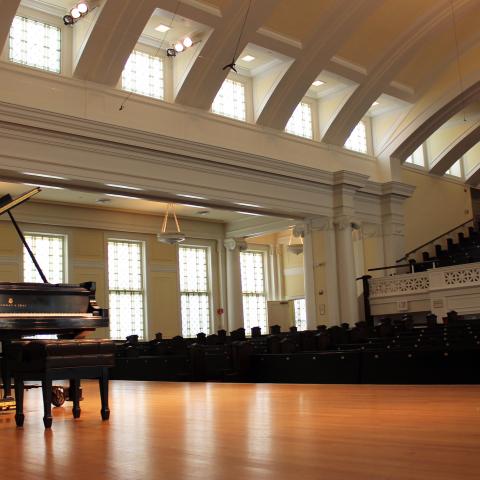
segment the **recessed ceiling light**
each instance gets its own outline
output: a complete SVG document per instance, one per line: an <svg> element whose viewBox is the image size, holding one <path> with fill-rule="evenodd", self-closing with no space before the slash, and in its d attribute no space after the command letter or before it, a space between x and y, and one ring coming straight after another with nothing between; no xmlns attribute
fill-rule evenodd
<svg viewBox="0 0 480 480"><path fill-rule="evenodd" d="M181 204L181 206L193 208L203 208L201 209L205 208L204 206L191 204Z"/></svg>
<svg viewBox="0 0 480 480"><path fill-rule="evenodd" d="M106 193L105 195L112 197L120 198L131 199L141 199L138 197L130 196L118 194L112 194Z"/></svg>
<svg viewBox="0 0 480 480"><path fill-rule="evenodd" d="M372 104L372 107L375 106L379 105L379 102L378 101L374 101Z"/></svg>
<svg viewBox="0 0 480 480"><path fill-rule="evenodd" d="M127 189L131 190L135 190L140 191L144 189L140 188L123 185L117 184L104 184L107 186L117 188Z"/></svg>
<svg viewBox="0 0 480 480"><path fill-rule="evenodd" d="M317 87L325 84L326 83L320 80L316 80L311 84L316 87Z"/></svg>
<svg viewBox="0 0 480 480"><path fill-rule="evenodd" d="M237 211L235 212L241 214L245 215L258 216L264 216L262 215L257 213L241 211Z"/></svg>
<svg viewBox="0 0 480 480"><path fill-rule="evenodd" d="M255 57L251 55L247 55L243 57L240 59L246 62L250 62L256 59L255 58Z"/></svg>
<svg viewBox="0 0 480 480"><path fill-rule="evenodd" d="M186 194L176 194L176 196L185 198L198 199L202 200L206 200L206 197L199 196Z"/></svg>
<svg viewBox="0 0 480 480"><path fill-rule="evenodd" d="M40 184L28 183L24 183L24 185L36 187L46 188L51 189L55 189L60 190L64 188L62 187L52 186Z"/></svg>
<svg viewBox="0 0 480 480"><path fill-rule="evenodd" d="M170 27L167 26L163 24L161 24L156 27L155 26L155 30L160 32L163 33L164 33L170 30Z"/></svg>
<svg viewBox="0 0 480 480"><path fill-rule="evenodd" d="M60 176L56 176L47 174L36 173L32 172L21 172L25 175L35 176L45 178L57 179L62 180L66 180L66 178Z"/></svg>
<svg viewBox="0 0 480 480"><path fill-rule="evenodd" d="M263 208L260 205L248 203L236 202L234 202L236 205L248 207L259 208Z"/></svg>

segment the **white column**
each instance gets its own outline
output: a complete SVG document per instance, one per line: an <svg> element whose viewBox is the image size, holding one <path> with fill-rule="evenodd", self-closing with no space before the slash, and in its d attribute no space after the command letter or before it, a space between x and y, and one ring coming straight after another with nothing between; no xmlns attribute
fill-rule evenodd
<svg viewBox="0 0 480 480"><path fill-rule="evenodd" d="M243 306L240 256L240 252L247 250L247 243L242 239L236 239L230 238L225 240L224 244L226 249L227 309L227 322L229 331L244 327Z"/></svg>
<svg viewBox="0 0 480 480"><path fill-rule="evenodd" d="M307 328L311 330L315 329L317 324L316 288L315 281L315 269L313 245L312 233L311 228L305 228L303 235L303 242L304 278L304 289L306 308Z"/></svg>
<svg viewBox="0 0 480 480"><path fill-rule="evenodd" d="M335 231L335 237L338 279L338 286L340 310L340 321L353 324L359 320L358 302L355 275L355 262L352 232L352 219L348 216L341 216L334 219Z"/></svg>

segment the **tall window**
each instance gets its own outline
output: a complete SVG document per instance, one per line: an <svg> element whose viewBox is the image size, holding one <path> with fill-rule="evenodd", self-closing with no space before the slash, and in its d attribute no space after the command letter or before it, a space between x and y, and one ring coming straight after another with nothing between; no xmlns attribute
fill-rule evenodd
<svg viewBox="0 0 480 480"><path fill-rule="evenodd" d="M267 333L268 329L266 307L266 296L264 264L264 256L262 252L252 251L248 251L240 253L243 302L244 327L249 334L251 327L260 326L263 333Z"/></svg>
<svg viewBox="0 0 480 480"><path fill-rule="evenodd" d="M22 17L16 16L13 21L10 29L9 46L9 57L10 61L53 72L60 73L61 67L61 32L60 28L37 21Z"/></svg>
<svg viewBox="0 0 480 480"><path fill-rule="evenodd" d="M245 88L244 84L240 82L226 79L223 83L212 104L212 112L221 115L244 121L246 120L246 111Z"/></svg>
<svg viewBox="0 0 480 480"><path fill-rule="evenodd" d="M29 245L42 270L50 283L63 283L66 281L65 268L65 257L64 253L65 237L61 235L33 234L26 234L25 238ZM24 247L23 260L24 282L43 283L39 274L26 249Z"/></svg>
<svg viewBox="0 0 480 480"><path fill-rule="evenodd" d="M312 112L311 107L308 103L302 102L296 107L294 112L288 122L285 129L286 132L299 136L312 139L313 138L312 117Z"/></svg>
<svg viewBox="0 0 480 480"><path fill-rule="evenodd" d="M354 129L345 143L344 146L347 149L362 153L367 153L368 149L367 148L367 135L365 122L361 120Z"/></svg>
<svg viewBox="0 0 480 480"><path fill-rule="evenodd" d="M133 51L130 56L124 68L122 75L122 89L139 94L159 99L164 99L164 66L161 58L138 51Z"/></svg>
<svg viewBox="0 0 480 480"><path fill-rule="evenodd" d="M413 154L406 158L405 162L411 164L424 167L425 165L424 160L424 156L423 145L422 145L416 149L413 153Z"/></svg>
<svg viewBox="0 0 480 480"><path fill-rule="evenodd" d="M451 175L452 176L461 178L462 176L461 165L460 160L457 160L446 172L447 175Z"/></svg>
<svg viewBox="0 0 480 480"><path fill-rule="evenodd" d="M109 240L108 245L108 272L109 292L110 336L114 339L123 339L129 335L135 334L144 339L144 289L143 244L137 241L119 240Z"/></svg>
<svg viewBox="0 0 480 480"><path fill-rule="evenodd" d="M208 261L208 247L181 246L179 249L179 262L181 301L182 324L182 335L185 337L195 337L197 333L201 332L209 334L211 329L211 300Z"/></svg>
<svg viewBox="0 0 480 480"><path fill-rule="evenodd" d="M306 302L304 297L300 299L294 299L294 307L295 325L299 331L305 330L307 329L306 308Z"/></svg>

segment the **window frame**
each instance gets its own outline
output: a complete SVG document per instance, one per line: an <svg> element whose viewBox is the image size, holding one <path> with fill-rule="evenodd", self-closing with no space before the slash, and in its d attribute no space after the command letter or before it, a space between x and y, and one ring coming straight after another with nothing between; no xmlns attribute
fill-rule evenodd
<svg viewBox="0 0 480 480"><path fill-rule="evenodd" d="M408 158L413 157L416 151L420 149L421 147L423 160L423 165L421 165L411 162L407 162L407 159L402 164L408 167L422 170L426 170L427 168L428 161L426 145L425 143L421 143L423 144L413 152Z"/></svg>
<svg viewBox="0 0 480 480"><path fill-rule="evenodd" d="M214 310L215 296L214 294L215 284L213 276L213 262L212 258L213 256L212 245L205 242L194 241L193 239L188 239L178 247L179 252L182 247L205 249L207 254L206 256L207 276L207 291L209 303L209 332L205 332L207 335L215 333L215 314ZM180 255L178 254L177 266L178 270L178 285L180 308L180 330L183 337L183 321L181 305L182 290L181 289L180 266ZM188 338L195 338L198 332L196 332L193 337L185 337Z"/></svg>
<svg viewBox="0 0 480 480"><path fill-rule="evenodd" d="M165 101L170 100L171 94L170 75L169 62L165 61L166 57L162 55L158 55L158 50L150 49L142 44L136 44L130 53L126 61L119 79L117 83L117 88L127 94L137 95L143 98L149 99L153 101ZM161 61L163 74L163 97L161 98L155 97L123 88L123 72L130 57L135 51L149 56L157 58Z"/></svg>
<svg viewBox="0 0 480 480"><path fill-rule="evenodd" d="M63 280L59 283L68 283L70 275L69 274L68 247L68 235L65 233L52 232L44 231L25 231L24 234L27 243L29 243L27 237L30 236L37 236L50 237L61 238L63 246L62 271ZM25 259L29 256L22 242L22 248L21 275L22 281L25 282ZM48 275L44 272L48 279ZM37 258L36 254L34 258ZM31 245L29 244L29 245L31 249Z"/></svg>
<svg viewBox="0 0 480 480"><path fill-rule="evenodd" d="M226 119L232 121L244 123L251 123L253 120L253 113L252 102L253 96L251 79L240 75L234 77L229 74L222 83L222 88L224 81L231 81L242 84L244 88L245 110L245 118L244 120L236 118L219 113L213 111L213 104L220 90L217 91L210 107L209 112L214 115L218 118Z"/></svg>
<svg viewBox="0 0 480 480"><path fill-rule="evenodd" d="M301 331L308 330L307 317L306 298L305 296L301 296L292 298L290 299L293 303L294 321L295 325L299 331ZM297 323L296 310L295 302L299 301L303 300L305 304L305 326L304 330L300 330L300 329Z"/></svg>
<svg viewBox="0 0 480 480"><path fill-rule="evenodd" d="M315 101L306 97L304 97L295 108L296 109L301 103L308 105L310 109L311 116L312 136L308 137L287 131L286 128L289 122L293 115L293 112L289 119L286 126L285 125L284 133L291 135L296 138L307 140L316 140L318 136L317 135L317 130L318 130L317 126L316 121L318 115L317 108L316 110L317 105Z"/></svg>
<svg viewBox="0 0 480 480"><path fill-rule="evenodd" d="M267 334L269 329L268 316L268 301L271 300L271 287L270 283L271 279L271 274L269 266L268 258L269 254L269 246L263 245L249 244L247 250L240 252L240 273L241 271L241 257L242 253L249 253L247 252L259 253L262 255L263 275L265 306L266 331L262 330L262 334ZM246 330L246 335L251 335L251 331L245 327L245 311L244 314L244 325L243 325ZM244 295L243 286L243 280L242 283L242 307L243 305L243 299Z"/></svg>
<svg viewBox="0 0 480 480"><path fill-rule="evenodd" d="M464 169L463 156L462 156L447 170L450 170L453 166L454 164L458 162L459 163L460 175L454 175L450 173L445 172L444 177L454 180L459 181L463 181L465 178L465 173Z"/></svg>
<svg viewBox="0 0 480 480"><path fill-rule="evenodd" d="M21 17L33 21L45 24L45 25L59 29L60 35L60 67L59 72L53 71L27 64L14 61L10 59L10 27L8 35L2 54L2 58L11 65L35 70L35 71L58 76L63 76L67 74L71 75L72 65L71 56L67 55L67 51L71 51L72 44L71 35L67 35L65 27L59 18L52 15L25 7L20 5L14 17Z"/></svg>
<svg viewBox="0 0 480 480"><path fill-rule="evenodd" d="M113 241L131 243L136 243L140 245L142 258L141 264L142 272L142 287L143 309L143 340L147 340L149 337L149 325L148 320L149 316L148 307L148 282L147 277L149 273L147 268L148 264L147 253L147 240L133 235L124 234L120 235L106 235L104 243L105 259L105 293L107 308L110 308L110 297L109 268L109 256L108 251L109 242ZM111 328L109 324L109 335L111 339L114 339L111 334Z"/></svg>
<svg viewBox="0 0 480 480"><path fill-rule="evenodd" d="M366 145L366 151L364 152L356 150L351 149L346 147L346 143L350 137L353 132L353 130L345 142L342 148L351 153L360 155L365 156L372 156L373 148L372 128L371 121L370 117L365 116L356 124L354 128L356 128L359 123L363 123L365 127Z"/></svg>

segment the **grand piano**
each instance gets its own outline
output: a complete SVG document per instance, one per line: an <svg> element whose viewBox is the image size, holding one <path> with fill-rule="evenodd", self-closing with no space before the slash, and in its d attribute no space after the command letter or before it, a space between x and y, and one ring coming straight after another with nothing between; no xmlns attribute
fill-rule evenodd
<svg viewBox="0 0 480 480"><path fill-rule="evenodd" d="M76 338L101 327L109 327L108 310L99 308L95 299L95 282L90 282L79 284L50 284L47 279L13 216L11 210L41 191L40 187L36 188L14 199L9 194L0 198L0 215L7 214L44 283L0 283L0 338L3 353L6 349L6 344L12 340L39 334L54 334L62 338ZM9 397L11 380L8 367L8 359L2 355L2 375L4 398Z"/></svg>

